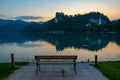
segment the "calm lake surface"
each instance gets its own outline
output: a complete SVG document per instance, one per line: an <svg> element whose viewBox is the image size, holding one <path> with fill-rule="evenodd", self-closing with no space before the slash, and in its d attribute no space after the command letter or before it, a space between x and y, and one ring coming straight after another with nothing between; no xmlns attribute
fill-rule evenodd
<svg viewBox="0 0 120 80"><path fill-rule="evenodd" d="M13 53L14 53L16 62L17 61L30 61L34 60L34 56L37 55L78 55L78 61L87 61L89 58L91 62L92 61L94 60L94 56L97 55L98 55L99 59L99 61L116 61L120 60L120 34L113 34L109 33L105 34L94 34L76 33L66 33L62 34L54 33L46 34L48 33L30 34L10 33L6 34L0 33L0 62L10 62L10 54Z"/></svg>

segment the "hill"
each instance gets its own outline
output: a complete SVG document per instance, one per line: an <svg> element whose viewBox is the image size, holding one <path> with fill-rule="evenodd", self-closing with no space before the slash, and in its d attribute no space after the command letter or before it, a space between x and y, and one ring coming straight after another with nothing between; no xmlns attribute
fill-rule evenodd
<svg viewBox="0 0 120 80"><path fill-rule="evenodd" d="M90 31L94 32L92 31L97 31L96 29L97 27L95 26L99 26L109 24L110 22L109 18L103 14L99 12L92 12L81 15L82 14L70 15L65 15L64 13L60 12L56 12L56 14L54 18L47 22L42 25L39 26L39 25L34 26L34 30L32 27L34 25L30 25L30 26L25 28L23 31L24 32L28 31L29 32L77 32L75 31L79 32L83 32Z"/></svg>

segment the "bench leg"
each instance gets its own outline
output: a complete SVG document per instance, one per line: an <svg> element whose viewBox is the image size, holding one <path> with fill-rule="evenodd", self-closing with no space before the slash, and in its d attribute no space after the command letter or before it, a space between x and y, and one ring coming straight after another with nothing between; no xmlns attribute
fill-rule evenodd
<svg viewBox="0 0 120 80"><path fill-rule="evenodd" d="M74 63L74 68L75 74L76 76L76 63Z"/></svg>
<svg viewBox="0 0 120 80"><path fill-rule="evenodd" d="M39 63L39 72L41 70L40 65Z"/></svg>
<svg viewBox="0 0 120 80"><path fill-rule="evenodd" d="M36 73L38 76L38 64L36 64Z"/></svg>
<svg viewBox="0 0 120 80"><path fill-rule="evenodd" d="M42 69L40 69L40 64L36 64L36 73L38 76L38 72Z"/></svg>

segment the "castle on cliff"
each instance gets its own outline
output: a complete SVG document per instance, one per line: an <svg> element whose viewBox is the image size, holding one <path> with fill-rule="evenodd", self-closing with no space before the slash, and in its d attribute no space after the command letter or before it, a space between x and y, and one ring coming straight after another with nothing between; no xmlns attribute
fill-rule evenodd
<svg viewBox="0 0 120 80"><path fill-rule="evenodd" d="M94 25L101 25L101 24L106 24L107 22L109 22L109 19L106 18L104 15L102 15L101 13L97 13L97 12L91 13L92 15L91 17L90 14L85 14L85 15L78 15L78 18L77 19L75 19L76 16L72 16L72 18L70 16L65 15L63 12L56 12L56 15L55 15L55 23L58 23L60 21L64 20L65 21L65 20L68 21L69 20L72 23L79 23L83 25L88 25L89 24L89 25L93 25L94 24ZM66 16L68 17L66 18ZM84 22L83 24L82 22ZM84 21L81 21L84 20ZM97 16L96 16L97 15ZM72 19L72 20L71 19ZM70 20L71 20L71 21Z"/></svg>

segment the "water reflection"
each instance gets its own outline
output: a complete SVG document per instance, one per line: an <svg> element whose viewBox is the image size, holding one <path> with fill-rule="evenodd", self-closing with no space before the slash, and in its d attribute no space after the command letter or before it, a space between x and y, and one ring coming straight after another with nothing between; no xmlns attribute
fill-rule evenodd
<svg viewBox="0 0 120 80"><path fill-rule="evenodd" d="M88 33L90 34L84 33L85 34L81 33L72 33L56 34L51 34L53 33L49 34L46 33L42 34L44 33L34 34L29 34L25 35L18 33L20 34L16 34L12 33L10 34L0 34L0 44L9 43L17 43L21 44L17 46L20 46L27 47L42 46L41 42L47 42L55 46L57 51L63 51L65 49L70 48L79 49L83 49L91 51L97 51L101 50L107 46L109 42L113 42L120 46L120 35L118 34L109 34L111 33L103 34L92 34Z"/></svg>

